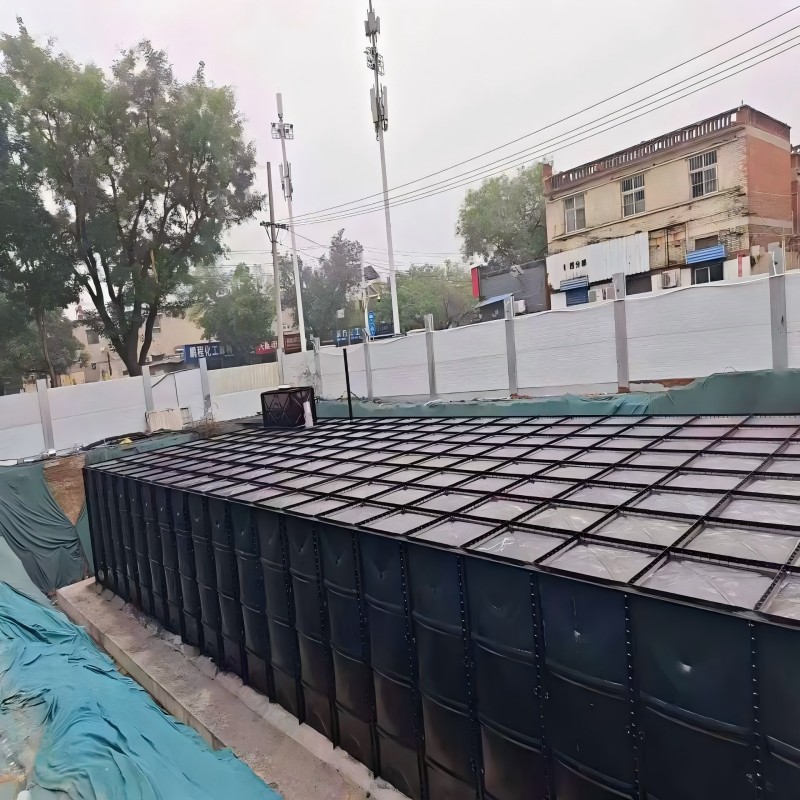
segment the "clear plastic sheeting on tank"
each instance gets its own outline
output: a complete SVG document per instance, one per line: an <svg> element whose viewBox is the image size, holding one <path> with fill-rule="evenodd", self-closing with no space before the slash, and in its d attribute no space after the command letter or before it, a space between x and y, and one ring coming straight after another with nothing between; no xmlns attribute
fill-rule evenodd
<svg viewBox="0 0 800 800"><path fill-rule="evenodd" d="M686 597L691 597L744 609L752 609L771 584L772 577L758 572L734 568L714 563L675 558L669 560L639 582L640 586Z"/></svg>

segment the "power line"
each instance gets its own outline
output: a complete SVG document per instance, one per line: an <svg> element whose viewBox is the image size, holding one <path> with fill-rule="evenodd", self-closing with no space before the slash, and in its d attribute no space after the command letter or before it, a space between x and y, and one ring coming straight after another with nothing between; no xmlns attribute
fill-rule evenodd
<svg viewBox="0 0 800 800"><path fill-rule="evenodd" d="M524 163L536 160L536 158L565 148L592 138L602 133L607 132L644 116L654 111L665 107L679 101L741 73L772 59L799 46L800 42L783 49L752 64L736 71L723 76L694 90L681 95L659 105L654 104L665 98L660 98L652 103L647 104L655 106L648 110L630 117L612 125L597 130L573 141L567 141L558 143L555 147L549 146L536 155L527 154L521 159L515 159ZM439 182L445 184L440 188L433 191L426 191L426 186L416 192L410 192L408 199L392 202L391 206L399 206L403 205L443 193L469 184L488 177L503 174L514 162L510 162L503 167L495 171L476 175L464 181L459 181L449 185L445 182ZM302 222L296 222L297 225L303 225L318 224L336 221L373 213L381 208L376 208L365 205L362 211L357 207L346 213L336 216L322 217L315 219ZM794 39L790 39L752 58L758 58L771 50L781 47ZM455 181L459 176L447 180ZM704 80L714 76L708 76ZM683 87L680 91L689 87ZM438 184L433 184L430 188ZM596 126L597 129L602 126Z"/></svg>
<svg viewBox="0 0 800 800"><path fill-rule="evenodd" d="M394 191L438 175L491 154L572 119L674 71L726 46L756 31L797 10L800 5L796 5L789 9L723 42L646 79L549 124L472 157L408 182L393 187L388 191ZM295 219L317 216L325 212L351 205L381 195L381 193L374 193L357 199L298 215Z"/></svg>
<svg viewBox="0 0 800 800"><path fill-rule="evenodd" d="M460 187L486 177L501 174L513 165L518 165L531 159L532 155L537 148L544 148L535 155L539 156L581 142L631 121L718 83L755 66L793 48L784 46L800 37L795 36L736 64L732 65L692 83L687 84L668 94L662 93L696 76L690 76L674 85L660 90L653 95L643 98L589 122L585 123L573 130L544 141L535 146L466 172L412 191L397 195L391 205L401 205L405 202L399 198L420 199L440 193L432 190L439 186L444 190ZM304 221L297 224L313 224L338 220L360 215L353 212L371 213L376 207L375 203L349 209L340 215L332 215ZM723 76L719 80L708 83L691 92L684 91L750 61L757 61L754 64ZM615 125L596 130L602 126L621 119L626 116L630 117ZM768 53L781 47L785 48L767 58L762 58ZM654 105L656 107L635 116L628 116ZM591 135L571 141L568 140L592 131ZM662 100L677 95L681 95L670 102L661 103ZM663 95L642 105L643 101L656 95ZM500 164L501 169L490 171L490 166ZM766 43L762 43L751 49L762 48ZM467 174L471 176L469 180L461 181ZM704 71L707 72L719 66L718 64ZM727 61L741 57L741 53ZM800 27L796 26L783 34ZM638 105L640 107L624 111Z"/></svg>

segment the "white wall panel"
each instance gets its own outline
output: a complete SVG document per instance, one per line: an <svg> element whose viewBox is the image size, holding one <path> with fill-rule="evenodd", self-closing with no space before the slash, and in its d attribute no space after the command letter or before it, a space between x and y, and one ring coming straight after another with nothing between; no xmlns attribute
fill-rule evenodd
<svg viewBox="0 0 800 800"><path fill-rule="evenodd" d="M260 388L219 395L212 395L212 414L215 421L223 421L249 417L261 414L261 405L260 396L265 389Z"/></svg>
<svg viewBox="0 0 800 800"><path fill-rule="evenodd" d="M131 432L143 432L146 428L144 391L141 377L128 377L122 379L48 389L48 396L53 426L55 449L60 450Z"/></svg>
<svg viewBox="0 0 800 800"><path fill-rule="evenodd" d="M154 410L162 410L175 409L179 407L175 375L174 373L170 373L160 376L154 376L152 380L152 389Z"/></svg>
<svg viewBox="0 0 800 800"><path fill-rule="evenodd" d="M279 369L277 363L263 363L259 364L213 370L208 371L210 392L213 400L214 396L259 389L265 389L279 386Z"/></svg>
<svg viewBox="0 0 800 800"><path fill-rule="evenodd" d="M434 332L434 349L436 368L437 393L441 395L454 393L508 390L508 373L506 355L505 320L499 320Z"/></svg>
<svg viewBox="0 0 800 800"><path fill-rule="evenodd" d="M0 396L0 460L25 458L37 455L44 450L44 442L39 410L38 397L35 392Z"/></svg>
<svg viewBox="0 0 800 800"><path fill-rule="evenodd" d="M309 385L314 383L315 375L315 364L313 351L304 351L285 355L283 360L284 374L284 381L292 386Z"/></svg>
<svg viewBox="0 0 800 800"><path fill-rule="evenodd" d="M199 369L193 369L174 373L179 407L184 408L189 408L192 420L196 421L202 419L204 414L204 401Z"/></svg>
<svg viewBox="0 0 800 800"><path fill-rule="evenodd" d="M691 378L709 375L716 372L757 370L771 367L771 335L768 279L762 279L738 283L707 285L626 299L630 379L636 381L655 381L674 378Z"/></svg>
<svg viewBox="0 0 800 800"><path fill-rule="evenodd" d="M322 396L326 399L338 399L346 396L346 386L343 357L343 348L328 347L320 349L320 367L322 375ZM365 363L363 345L347 346L351 391L357 397L366 397L367 393Z"/></svg>
<svg viewBox="0 0 800 800"><path fill-rule="evenodd" d="M375 341L370 344L370 356L372 371L374 397L379 398L402 396L428 396L429 390L426 338L425 334L413 334L399 339Z"/></svg>
<svg viewBox="0 0 800 800"><path fill-rule="evenodd" d="M604 303L568 310L551 311L533 315L521 316L515 319L515 332L518 384L520 390L547 386L590 386L598 384L616 384L617 380L613 303Z"/></svg>
<svg viewBox="0 0 800 800"><path fill-rule="evenodd" d="M800 368L800 274L793 272L786 274L786 299L787 319L788 363L790 368Z"/></svg>

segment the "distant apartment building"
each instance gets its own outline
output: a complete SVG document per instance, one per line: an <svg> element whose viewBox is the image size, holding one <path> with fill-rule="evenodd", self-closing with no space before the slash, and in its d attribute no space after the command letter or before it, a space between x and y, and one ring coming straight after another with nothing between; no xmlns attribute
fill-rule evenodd
<svg viewBox="0 0 800 800"><path fill-rule="evenodd" d="M154 326L152 341L148 356L151 373L156 374L184 367L184 346L198 345L208 343L201 328L189 317L171 317L159 313ZM77 320L73 335L80 341L89 355L89 361L85 367L75 367L70 373L70 382L86 383L123 377L128 375L127 368L105 338L81 323L83 313L79 306L77 310ZM143 337L143 329L140 333L140 341Z"/></svg>
<svg viewBox="0 0 800 800"><path fill-rule="evenodd" d="M784 258L787 270L799 267L795 235L800 233L797 191L800 168L800 148L790 146L790 126L747 106L741 106L583 165L556 174L545 164L544 183L548 243L547 272L552 309L608 299L613 273L625 273L627 294L650 292L715 281L744 279L771 271L773 259Z"/></svg>

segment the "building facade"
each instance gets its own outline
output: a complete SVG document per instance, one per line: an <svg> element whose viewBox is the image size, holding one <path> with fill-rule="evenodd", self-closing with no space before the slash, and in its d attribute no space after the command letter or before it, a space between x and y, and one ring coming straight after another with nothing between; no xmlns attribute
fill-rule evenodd
<svg viewBox="0 0 800 800"><path fill-rule="evenodd" d="M784 255L787 269L800 267L792 235L798 233L797 192L800 152L790 145L790 127L748 106L741 106L570 170L556 173L546 164L544 174L548 244L547 270L552 309L608 299L613 272L625 272L627 294L657 291L720 280L736 280L770 272L776 249Z"/></svg>
<svg viewBox="0 0 800 800"><path fill-rule="evenodd" d="M149 364L153 375L179 368L184 365L184 346L189 345L207 344L207 340L201 328L190 317L171 317L159 313L153 329L152 343L149 352ZM70 374L71 382L84 383L120 378L128 374L127 368L108 340L80 322L83 317L82 309L78 307L76 315L77 319L73 334L81 343L89 355L89 363L84 367L74 367ZM143 330L139 337L143 338Z"/></svg>
<svg viewBox="0 0 800 800"><path fill-rule="evenodd" d="M549 296L546 277L546 264L543 259L516 266L503 266L477 265L471 269L472 277L473 297L483 302L489 299L511 295L517 306L517 313L536 313L549 309ZM479 305L480 321L485 321L483 306Z"/></svg>

